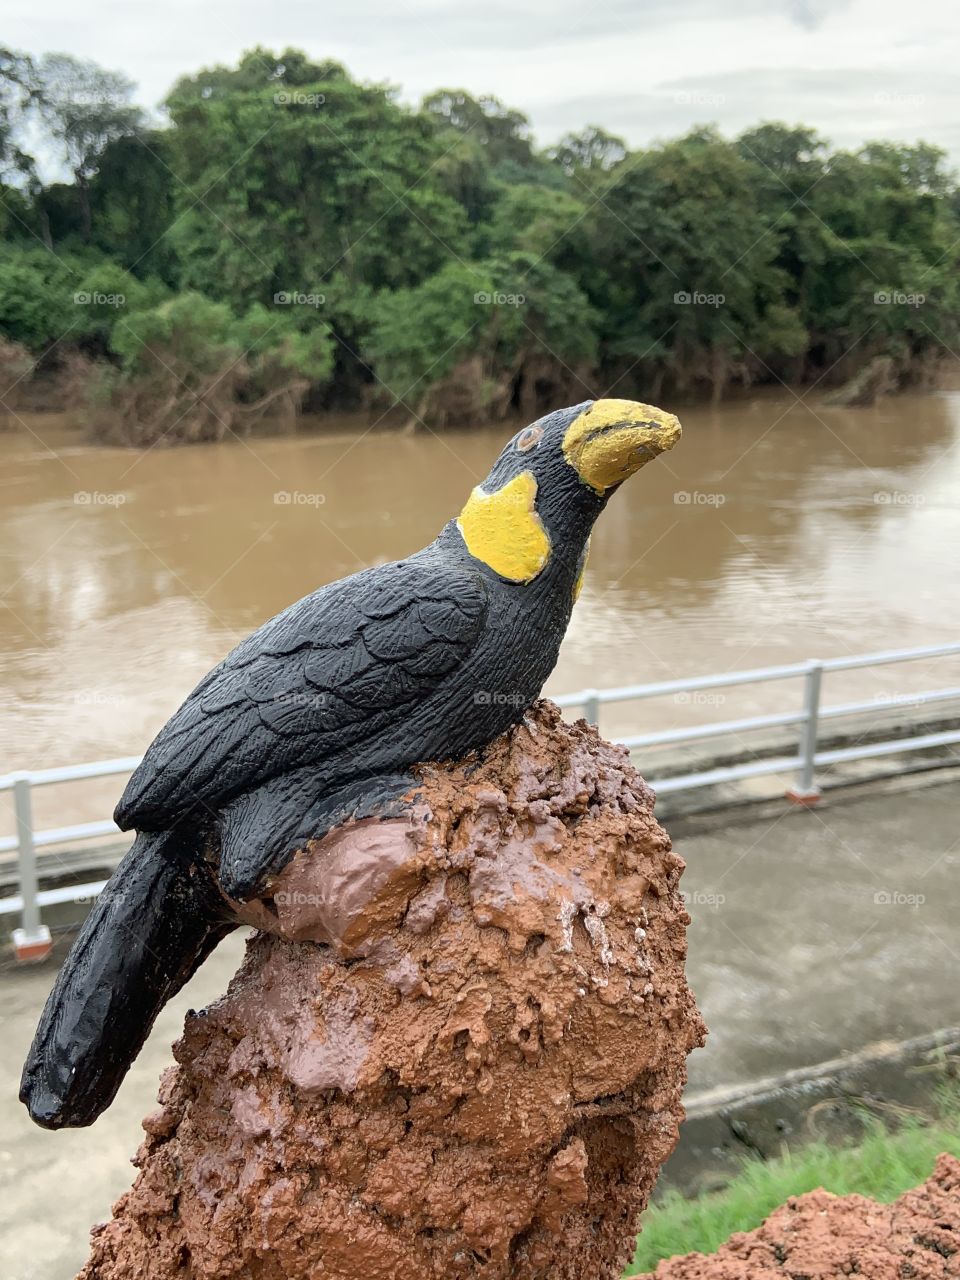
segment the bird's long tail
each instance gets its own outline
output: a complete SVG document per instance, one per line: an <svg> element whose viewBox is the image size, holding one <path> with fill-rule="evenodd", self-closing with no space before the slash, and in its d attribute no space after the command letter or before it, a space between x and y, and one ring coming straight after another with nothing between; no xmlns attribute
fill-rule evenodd
<svg viewBox="0 0 960 1280"><path fill-rule="evenodd" d="M20 1097L37 1123L48 1128L90 1125L110 1103L146 1038L160 1009L183 985L234 923L224 916L222 900L185 839L176 832L139 833L94 906L61 969L46 1004L23 1070Z"/></svg>

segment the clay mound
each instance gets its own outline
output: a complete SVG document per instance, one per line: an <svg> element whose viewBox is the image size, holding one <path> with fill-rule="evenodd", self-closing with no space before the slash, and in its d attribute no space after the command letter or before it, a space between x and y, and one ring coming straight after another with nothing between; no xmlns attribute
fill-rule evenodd
<svg viewBox="0 0 960 1280"><path fill-rule="evenodd" d="M565 726L550 704L539 704L521 725L465 765L426 768L406 819L349 824L299 856L252 913L281 936L256 935L225 998L187 1022L136 1161L141 1171L110 1222L96 1229L83 1280L182 1277L257 1280L423 1280L618 1277L633 1251L637 1218L677 1137L686 1054L703 1039L703 1027L684 976L686 914L677 888L683 864L652 815L652 796L623 750L605 743L587 725Z"/></svg>
<svg viewBox="0 0 960 1280"><path fill-rule="evenodd" d="M832 1280L855 1275L864 1280L944 1280L960 1276L960 1161L943 1153L928 1181L887 1206L858 1195L837 1197L820 1189L789 1200L753 1232L736 1234L713 1255L691 1254L661 1262L651 1275L658 1280L801 1280Z"/></svg>

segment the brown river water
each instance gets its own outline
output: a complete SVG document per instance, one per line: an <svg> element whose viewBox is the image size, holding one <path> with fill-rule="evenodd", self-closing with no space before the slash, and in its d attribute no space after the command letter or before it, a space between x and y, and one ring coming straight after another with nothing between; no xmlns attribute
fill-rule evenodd
<svg viewBox="0 0 960 1280"><path fill-rule="evenodd" d="M359 423L301 420L281 434L221 444L134 452L88 445L67 415L27 415L0 430L0 662L0 772L138 754L199 678L241 637L269 616L320 584L420 548L454 515L516 425L457 433L403 435ZM782 390L752 392L715 410L704 406L680 410L685 435L675 450L645 469L619 492L597 526L584 588L547 693L665 679L960 639L960 392L897 397L870 409L836 409ZM603 712L607 732L637 732L794 706L801 696L797 683L618 705ZM939 659L832 677L824 700L908 698L911 691L960 682L960 659ZM110 778L58 820L104 817L123 781Z"/></svg>

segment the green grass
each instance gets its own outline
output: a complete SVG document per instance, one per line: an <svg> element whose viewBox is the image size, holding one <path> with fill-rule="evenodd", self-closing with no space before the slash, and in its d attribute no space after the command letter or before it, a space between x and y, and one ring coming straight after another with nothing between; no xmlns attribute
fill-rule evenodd
<svg viewBox="0 0 960 1280"><path fill-rule="evenodd" d="M887 1203L928 1178L938 1154L947 1151L960 1159L960 1090L941 1094L935 1118L926 1122L910 1118L892 1133L873 1117L867 1118L865 1136L856 1146L837 1147L818 1142L766 1162L752 1157L724 1190L689 1200L671 1190L644 1214L637 1252L626 1276L653 1270L659 1260L695 1251L712 1252L736 1232L753 1229L788 1198L821 1187L836 1194L859 1193Z"/></svg>

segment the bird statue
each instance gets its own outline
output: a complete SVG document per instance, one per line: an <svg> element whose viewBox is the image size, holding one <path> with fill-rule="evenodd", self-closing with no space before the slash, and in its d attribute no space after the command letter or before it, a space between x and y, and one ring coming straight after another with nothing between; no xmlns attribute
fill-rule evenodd
<svg viewBox="0 0 960 1280"><path fill-rule="evenodd" d="M550 413L514 435L462 509L431 544L406 559L366 569L309 594L263 624L206 676L157 735L127 785L114 814L118 827L138 833L91 911L55 981L25 1064L20 1095L35 1122L49 1128L90 1125L110 1103L160 1011L237 922L235 905L268 893L269 884L298 850L349 818L384 814L417 784L410 767L422 761L454 760L483 747L522 719L555 665L584 571L591 528L621 482L680 439L678 418L655 407L626 400L600 399Z"/></svg>

